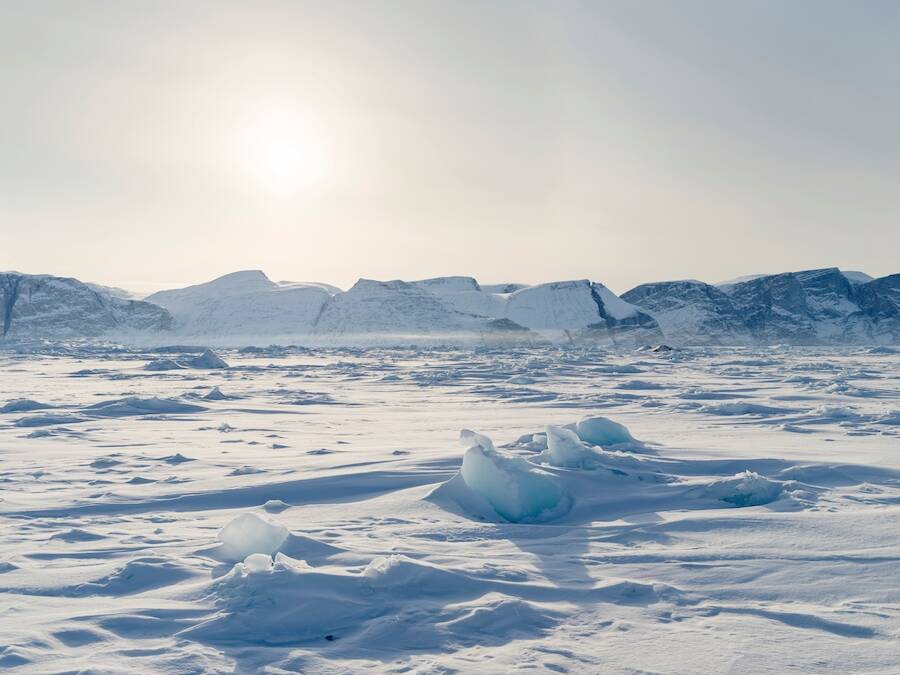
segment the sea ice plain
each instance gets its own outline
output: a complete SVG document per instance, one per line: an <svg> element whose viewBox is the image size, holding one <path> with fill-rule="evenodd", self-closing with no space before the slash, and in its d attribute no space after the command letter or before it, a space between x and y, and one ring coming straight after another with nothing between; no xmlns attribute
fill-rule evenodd
<svg viewBox="0 0 900 675"><path fill-rule="evenodd" d="M0 666L11 672L507 672L516 670L621 673L899 672L900 668L900 354L889 348L690 348L656 352L555 346L495 349L269 349L226 351L192 362L197 354L78 345L0 354ZM167 360L180 365L158 370L144 366Z"/></svg>

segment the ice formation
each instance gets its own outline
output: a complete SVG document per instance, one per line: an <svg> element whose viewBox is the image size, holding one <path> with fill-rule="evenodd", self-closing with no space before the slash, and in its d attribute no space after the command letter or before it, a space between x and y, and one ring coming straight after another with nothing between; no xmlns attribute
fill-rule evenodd
<svg viewBox="0 0 900 675"><path fill-rule="evenodd" d="M196 369L225 369L230 366L214 352L210 349L206 349L200 356L185 360L184 365Z"/></svg>
<svg viewBox="0 0 900 675"><path fill-rule="evenodd" d="M556 478L536 467L523 458L496 450L489 438L480 434L464 431L461 440L474 443L465 452L460 474L466 486L473 492L486 500L498 515L511 522L520 522L528 520L539 520L564 506L568 501L568 497Z"/></svg>
<svg viewBox="0 0 900 675"><path fill-rule="evenodd" d="M711 483L704 491L707 496L715 498L738 507L755 506L773 502L781 496L784 488L784 482L771 480L755 472L749 470L737 474L732 478L728 478Z"/></svg>
<svg viewBox="0 0 900 675"><path fill-rule="evenodd" d="M577 423L576 428L577 437L586 443L603 447L623 443L635 443L634 438L626 427L605 417L587 417Z"/></svg>
<svg viewBox="0 0 900 675"><path fill-rule="evenodd" d="M537 461L557 467L586 469L595 467L599 459L597 454L583 443L577 434L570 429L556 426L548 425L546 431L547 449L539 455Z"/></svg>
<svg viewBox="0 0 900 675"><path fill-rule="evenodd" d="M288 529L282 525L271 522L254 513L245 513L236 517L220 530L218 536L221 546L218 550L219 555L222 559L230 561L241 561L254 554L263 554L270 555L278 551L289 535Z"/></svg>

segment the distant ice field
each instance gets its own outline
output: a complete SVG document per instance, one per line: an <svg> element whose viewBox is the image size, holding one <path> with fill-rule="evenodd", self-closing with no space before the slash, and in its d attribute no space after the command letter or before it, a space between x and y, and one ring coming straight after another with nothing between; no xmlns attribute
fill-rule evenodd
<svg viewBox="0 0 900 675"><path fill-rule="evenodd" d="M620 352L556 347L509 349L266 349L199 354L71 345L24 353L0 352L0 670L12 672L168 673L173 672L402 672L745 673L900 672L900 351L889 348L709 348Z"/></svg>

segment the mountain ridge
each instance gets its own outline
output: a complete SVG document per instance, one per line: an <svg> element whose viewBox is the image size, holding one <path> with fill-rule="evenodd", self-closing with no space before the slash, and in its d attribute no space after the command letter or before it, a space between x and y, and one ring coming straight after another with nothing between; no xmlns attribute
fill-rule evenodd
<svg viewBox="0 0 900 675"><path fill-rule="evenodd" d="M122 290L63 277L0 272L0 339L109 337L158 340L165 336L239 345L265 340L340 343L447 341L485 339L500 332L518 339L599 342L617 345L666 342L674 345L849 344L892 344L900 342L900 274L873 279L860 272L846 272L834 267L749 277L716 285L694 280L664 281L642 284L618 296L601 283L586 279L555 281L538 284L482 284L470 276L445 276L411 281L360 279L346 291L318 282L274 282L260 270L240 270L197 285L155 292L142 301L125 298Z"/></svg>

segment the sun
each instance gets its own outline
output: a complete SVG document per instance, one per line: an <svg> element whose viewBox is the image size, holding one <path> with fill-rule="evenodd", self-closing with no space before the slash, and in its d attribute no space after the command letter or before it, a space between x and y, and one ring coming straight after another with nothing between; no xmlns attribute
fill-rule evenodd
<svg viewBox="0 0 900 675"><path fill-rule="evenodd" d="M243 162L247 171L263 188L279 193L294 193L310 187L324 173L324 160L319 141L299 116L269 114L260 117L247 127L243 140Z"/></svg>

